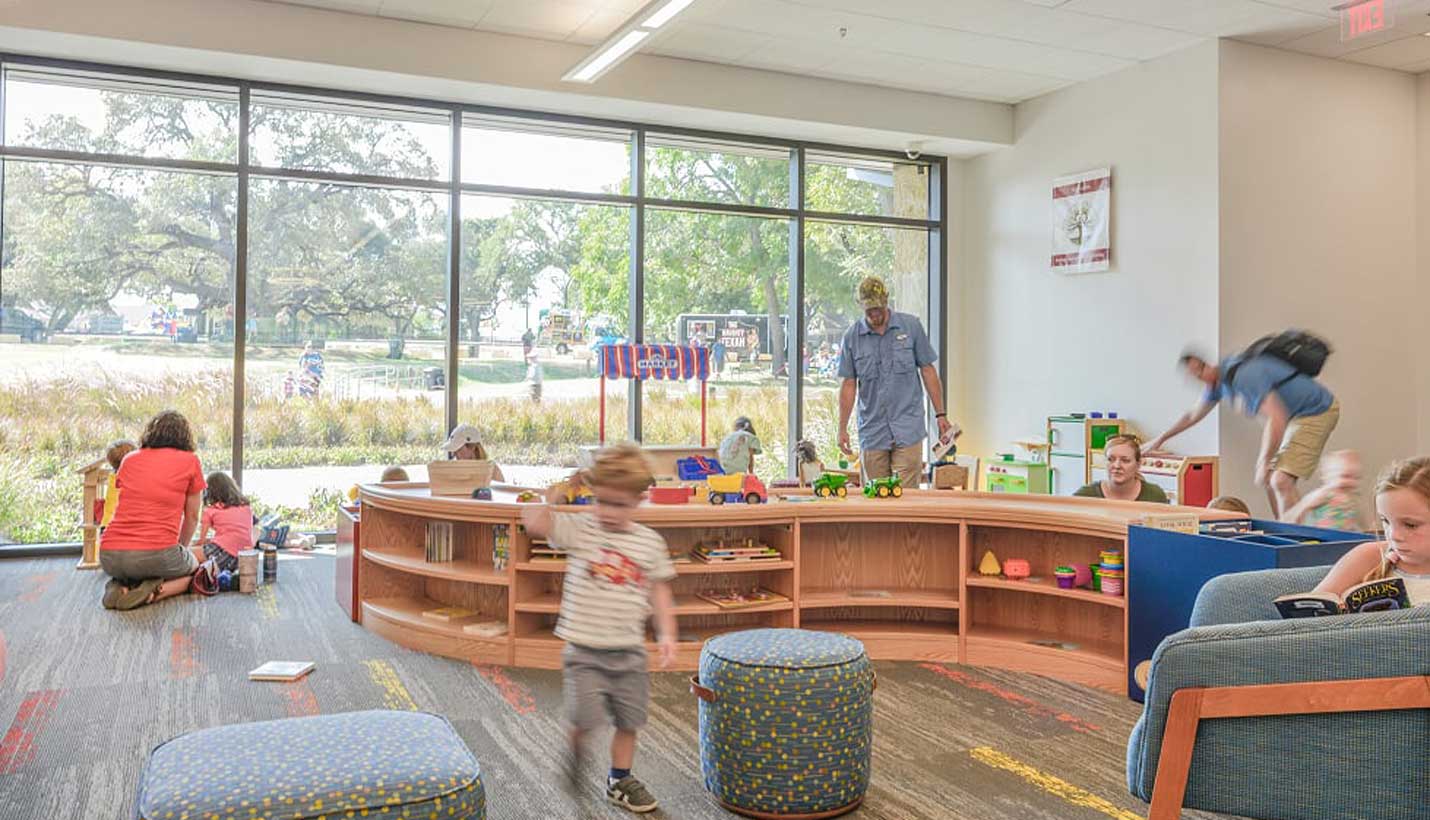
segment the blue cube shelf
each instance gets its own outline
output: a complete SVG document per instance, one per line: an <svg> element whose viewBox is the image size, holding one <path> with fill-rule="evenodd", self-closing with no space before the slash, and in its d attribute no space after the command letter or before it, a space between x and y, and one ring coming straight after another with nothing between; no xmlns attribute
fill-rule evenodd
<svg viewBox="0 0 1430 820"><path fill-rule="evenodd" d="M1144 694L1136 679L1137 666L1151 659L1156 648L1165 637L1186 628L1198 593L1209 579L1225 574L1252 570L1330 565L1353 547L1373 538L1364 534L1251 519L1251 533L1190 534L1130 525L1127 554L1128 628L1128 696L1141 703Z"/></svg>

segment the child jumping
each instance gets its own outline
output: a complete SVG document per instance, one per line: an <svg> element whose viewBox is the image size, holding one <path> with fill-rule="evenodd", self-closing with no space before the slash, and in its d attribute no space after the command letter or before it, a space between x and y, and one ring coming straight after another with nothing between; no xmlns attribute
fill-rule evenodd
<svg viewBox="0 0 1430 820"><path fill-rule="evenodd" d="M1322 582L1316 588L1316 592L1332 592L1339 595L1358 583L1398 576L1404 580L1412 606L1430 606L1430 456L1392 463L1381 475L1375 489L1375 506L1386 541L1365 543L1354 548L1339 559Z"/></svg>
<svg viewBox="0 0 1430 820"><path fill-rule="evenodd" d="M523 509L523 521L530 535L566 549L568 558L556 635L567 643L563 653L563 686L566 716L571 726L568 775L574 784L579 773L585 736L609 717L616 727L610 749L611 767L604 784L607 799L636 814L654 811L658 802L631 773L638 731L646 723L649 694L648 660L644 646L646 621L654 609L662 669L674 659L676 631L671 583L676 574L664 540L654 531L631 520L652 481L652 473L638 447L624 443L599 451L590 470L573 478L571 484L589 486L595 497L593 514L553 512L552 507L561 502L555 490L548 493L547 504Z"/></svg>
<svg viewBox="0 0 1430 820"><path fill-rule="evenodd" d="M1320 470L1323 483L1315 490L1305 496L1283 515L1282 521L1338 530L1363 531L1362 523L1360 486L1362 475L1362 461L1354 450L1338 450L1327 455L1322 459Z"/></svg>
<svg viewBox="0 0 1430 820"><path fill-rule="evenodd" d="M238 572L238 552L254 546L253 527L255 520L249 500L242 494L233 479L225 472L215 471L206 476L207 487L203 493L204 508L201 515L197 536L202 554L194 556L201 561L213 560L218 571Z"/></svg>

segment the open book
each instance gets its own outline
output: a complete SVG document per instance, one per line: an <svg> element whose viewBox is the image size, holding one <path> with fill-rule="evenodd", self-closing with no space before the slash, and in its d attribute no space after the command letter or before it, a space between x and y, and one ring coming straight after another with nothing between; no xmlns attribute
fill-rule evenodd
<svg viewBox="0 0 1430 820"><path fill-rule="evenodd" d="M1301 618L1408 608L1410 604L1406 587L1401 578L1387 578L1362 583L1352 587L1342 595L1326 592L1297 593L1278 597L1273 602L1283 618Z"/></svg>

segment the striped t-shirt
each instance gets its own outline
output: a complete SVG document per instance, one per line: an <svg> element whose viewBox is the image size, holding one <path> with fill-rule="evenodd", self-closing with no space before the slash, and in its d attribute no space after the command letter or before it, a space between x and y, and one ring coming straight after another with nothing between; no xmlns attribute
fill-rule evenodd
<svg viewBox="0 0 1430 820"><path fill-rule="evenodd" d="M645 625L650 613L650 591L653 583L671 581L676 574L664 540L650 528L637 524L622 532L606 532L592 515L575 513L554 513L550 541L566 550L568 559L556 636L572 644L597 649L633 648L643 646L645 639Z"/></svg>

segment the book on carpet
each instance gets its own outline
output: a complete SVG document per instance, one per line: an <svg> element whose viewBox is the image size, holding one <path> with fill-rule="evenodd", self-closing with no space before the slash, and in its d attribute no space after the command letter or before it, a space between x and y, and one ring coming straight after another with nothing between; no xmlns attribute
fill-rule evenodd
<svg viewBox="0 0 1430 820"><path fill-rule="evenodd" d="M272 681L289 682L297 680L311 672L315 667L315 662L279 661L269 661L247 673L250 680L261 681Z"/></svg>
<svg viewBox="0 0 1430 820"><path fill-rule="evenodd" d="M469 623L463 626L464 632L481 637L492 638L501 637L507 633L507 626L505 622L501 621L490 620L473 623Z"/></svg>
<svg viewBox="0 0 1430 820"><path fill-rule="evenodd" d="M1410 607L1408 594L1403 578L1387 578L1357 584L1346 591L1343 596L1328 592L1310 592L1285 595L1275 598L1273 602L1283 618L1301 618L1402 609Z"/></svg>
<svg viewBox="0 0 1430 820"><path fill-rule="evenodd" d="M481 613L466 608L455 606L445 606L428 610L424 610L422 614L424 618L449 623L472 619Z"/></svg>

